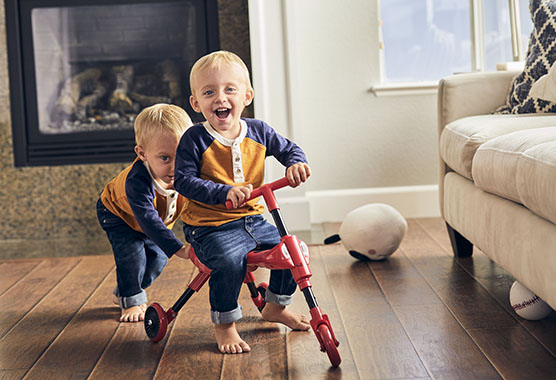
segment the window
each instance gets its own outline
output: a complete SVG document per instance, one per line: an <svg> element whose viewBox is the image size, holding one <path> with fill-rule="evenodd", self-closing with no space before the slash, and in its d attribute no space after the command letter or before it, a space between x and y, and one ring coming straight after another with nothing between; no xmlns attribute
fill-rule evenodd
<svg viewBox="0 0 556 380"><path fill-rule="evenodd" d="M379 2L382 24L382 83L434 81L457 72L467 72L475 70L496 70L497 63L513 61L509 0L383 0ZM526 50L528 37L532 28L528 8L529 0L516 0L521 27L521 42L522 50Z"/></svg>

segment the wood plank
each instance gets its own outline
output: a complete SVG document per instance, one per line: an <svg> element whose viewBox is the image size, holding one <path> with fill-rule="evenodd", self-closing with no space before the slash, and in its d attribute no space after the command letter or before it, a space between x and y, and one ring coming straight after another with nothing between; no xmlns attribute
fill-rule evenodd
<svg viewBox="0 0 556 380"><path fill-rule="evenodd" d="M509 290L515 279L514 277L494 262L478 249L476 249L472 260L466 260L458 261L458 264L465 270L493 296L504 309L513 317L538 340L556 357L556 312L552 312L548 317L540 321L528 321L521 318L515 314L509 303ZM443 221L439 218L425 218L416 220L429 236L434 240L446 251L448 255L451 255L451 247Z"/></svg>
<svg viewBox="0 0 556 380"><path fill-rule="evenodd" d="M389 303L394 306L399 305L431 305L442 304L442 302L434 291L400 249L397 249L387 260L368 262L368 266L375 277Z"/></svg>
<svg viewBox="0 0 556 380"><path fill-rule="evenodd" d="M113 265L113 258L111 258L112 268L110 272L66 327L35 364L27 374L26 380L61 379L67 378L78 379L86 379L101 356L105 348L113 336L120 323L119 321L120 311L119 307L111 302L111 296L116 280L116 274Z"/></svg>
<svg viewBox="0 0 556 380"><path fill-rule="evenodd" d="M192 296L179 313L176 319L172 330L169 335L168 342L155 375L154 379L168 379L175 378L177 374L184 374L193 379L219 379L222 370L223 356L218 350L215 342L213 325L210 319L210 311L208 287L207 282L200 291ZM183 284L179 289L182 293L188 284ZM168 303L169 308L180 297L176 297L172 302ZM193 275L193 266L191 271Z"/></svg>
<svg viewBox="0 0 556 380"><path fill-rule="evenodd" d="M363 262L355 262L340 246L322 246L321 251L325 265L345 328L348 339L360 377L367 379L396 378L425 378L429 376L397 317L391 307L385 299L367 264Z"/></svg>
<svg viewBox="0 0 556 380"><path fill-rule="evenodd" d="M538 368L531 366L529 359L529 352L541 353L545 349L534 337L519 330L523 328L489 293L462 268L463 265L471 265L474 258L455 259L448 257L441 247L431 239L426 238L427 234L417 222L410 220L408 234L402 245L402 249L435 290L439 296L495 367L500 374L505 377L512 374L512 367L506 367L512 363L504 358L511 357L514 362L521 363L527 368L530 378L541 378L545 368L556 369L552 360L544 361L544 366L540 362ZM512 345L502 345L497 348L502 353L488 352L493 348L485 342L495 342L510 339L508 332L519 336L520 344Z"/></svg>
<svg viewBox="0 0 556 380"><path fill-rule="evenodd" d="M41 260L13 260L13 261L1 263L0 266L0 294L2 294L21 279L25 276L33 269L40 264Z"/></svg>
<svg viewBox="0 0 556 380"><path fill-rule="evenodd" d="M263 320L258 310L250 298L247 288L244 284L240 296L240 303L243 309L243 318L237 322L238 331L242 337L251 347L251 353L239 355L225 355L223 365L221 379L244 379L248 380L267 379L274 379L279 380L287 377L286 336L286 327L275 323L270 323ZM260 268L255 271L256 284L269 281L270 272L266 269Z"/></svg>
<svg viewBox="0 0 556 380"><path fill-rule="evenodd" d="M532 343L531 335L521 326L509 328L504 328L493 330L488 329L472 330L470 333L500 373L504 379L510 380L533 379L554 379L556 371L556 358L546 350L541 345Z"/></svg>
<svg viewBox="0 0 556 380"><path fill-rule="evenodd" d="M395 305L395 311L424 364L433 378L444 379L454 378L469 379L500 379L500 376L491 364L477 347L469 336L446 307L442 304L432 305Z"/></svg>
<svg viewBox="0 0 556 380"><path fill-rule="evenodd" d="M90 375L90 379L128 379L132 372L134 379L152 379L155 373L166 344L168 335L163 340L156 344L151 342L145 334L143 323L120 323L112 339L106 348ZM150 302L158 302L165 306L173 304L183 290L187 281L191 277L192 266L191 262L178 258L172 258L161 275L147 291ZM171 323L169 329L174 328Z"/></svg>
<svg viewBox="0 0 556 380"><path fill-rule="evenodd" d="M24 278L0 296L0 310L2 310L2 318L0 321L0 339L46 295L50 292L53 287L66 276L69 271L78 264L81 259L77 258L54 258L43 261L37 266Z"/></svg>
<svg viewBox="0 0 556 380"><path fill-rule="evenodd" d="M110 257L102 256L95 257L84 257L30 312L25 315L13 329L2 338L2 347L10 347L0 357L0 369L29 369L33 364L73 317L93 291L109 272L112 266L112 261Z"/></svg>
<svg viewBox="0 0 556 380"><path fill-rule="evenodd" d="M407 258L402 250L398 250L387 260L368 263L386 298L392 306L425 366L434 378L499 378L498 374L443 303L438 296Z"/></svg>
<svg viewBox="0 0 556 380"><path fill-rule="evenodd" d="M22 379L25 374L26 370L0 370L0 379L3 380L18 380Z"/></svg>
<svg viewBox="0 0 556 380"><path fill-rule="evenodd" d="M512 327L518 323L496 302L480 284L476 283L472 278L458 263L467 260L474 260L471 258L461 258L456 261L445 252L436 242L431 239L415 220L408 220L409 229L401 245L403 251L459 321L465 329L481 328Z"/></svg>
<svg viewBox="0 0 556 380"><path fill-rule="evenodd" d="M312 273L311 282L315 296L322 312L328 315L335 334L340 343L338 349L342 361L339 368L333 369L326 353L320 351L320 345L312 329L308 332L297 332L289 331L287 338L288 347L288 367L290 379L339 379L344 378L355 379L359 377L345 329L332 288L323 261L321 251L323 246L310 246L311 261L309 265ZM294 310L309 316L308 306L302 293L298 291L295 295L294 300L290 306Z"/></svg>

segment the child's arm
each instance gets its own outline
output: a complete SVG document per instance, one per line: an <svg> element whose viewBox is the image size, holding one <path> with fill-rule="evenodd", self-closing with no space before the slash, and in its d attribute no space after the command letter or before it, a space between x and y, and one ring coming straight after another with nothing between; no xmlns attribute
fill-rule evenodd
<svg viewBox="0 0 556 380"><path fill-rule="evenodd" d="M254 187L250 184L244 186L232 187L228 193L226 199L231 201L234 208L238 208L244 204L244 200L249 198Z"/></svg>
<svg viewBox="0 0 556 380"><path fill-rule="evenodd" d="M292 187L296 187L307 180L311 174L311 171L304 153L302 149L295 143L279 134L271 127L263 121L261 127L264 131L267 150L267 156L270 155L274 156L279 162L287 168L286 175Z"/></svg>
<svg viewBox="0 0 556 380"><path fill-rule="evenodd" d="M311 169L307 163L297 163L287 168L286 173L286 177L288 178L289 182L292 187L296 187L307 180L311 174Z"/></svg>
<svg viewBox="0 0 556 380"><path fill-rule="evenodd" d="M189 259L189 247L187 246L183 246L185 247L180 248L174 255L183 259Z"/></svg>
<svg viewBox="0 0 556 380"><path fill-rule="evenodd" d="M201 170L201 161L202 153L212 141L204 141L200 133L205 128L201 126L195 126L188 129L184 134L181 139L176 152L174 175L174 188L181 194L187 198L207 204L221 204L225 203L228 194L232 186L214 182L209 180L199 178Z"/></svg>
<svg viewBox="0 0 556 380"><path fill-rule="evenodd" d="M154 200L155 194L149 174L145 170L144 174L140 169L137 173L130 174L126 180L125 189L128 202L139 225L144 233L170 257L185 246L183 242L177 238L173 232L163 222L154 206Z"/></svg>

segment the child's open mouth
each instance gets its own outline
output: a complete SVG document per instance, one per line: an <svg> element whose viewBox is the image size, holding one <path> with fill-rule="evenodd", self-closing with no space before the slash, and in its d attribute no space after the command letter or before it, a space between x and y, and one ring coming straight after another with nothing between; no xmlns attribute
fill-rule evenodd
<svg viewBox="0 0 556 380"><path fill-rule="evenodd" d="M220 119L226 119L230 113L230 109L226 108L218 108L220 109L216 109L215 112L216 116Z"/></svg>

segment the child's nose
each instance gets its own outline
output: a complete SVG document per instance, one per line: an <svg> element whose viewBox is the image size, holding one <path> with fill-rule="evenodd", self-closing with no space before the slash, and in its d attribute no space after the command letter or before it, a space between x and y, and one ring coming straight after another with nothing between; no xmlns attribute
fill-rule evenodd
<svg viewBox="0 0 556 380"><path fill-rule="evenodd" d="M217 94L217 101L222 102L226 100L226 95L224 91L219 91Z"/></svg>

